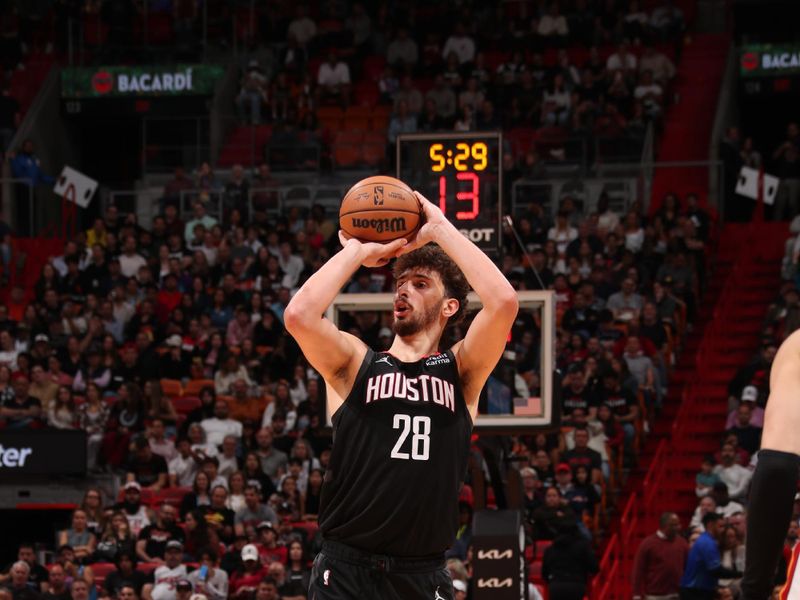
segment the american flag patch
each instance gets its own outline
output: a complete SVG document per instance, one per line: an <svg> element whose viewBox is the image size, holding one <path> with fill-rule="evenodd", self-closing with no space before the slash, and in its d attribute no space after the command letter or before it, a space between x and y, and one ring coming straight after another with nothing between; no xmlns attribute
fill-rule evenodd
<svg viewBox="0 0 800 600"><path fill-rule="evenodd" d="M515 397L513 400L513 413L517 416L542 416L542 403L540 397Z"/></svg>

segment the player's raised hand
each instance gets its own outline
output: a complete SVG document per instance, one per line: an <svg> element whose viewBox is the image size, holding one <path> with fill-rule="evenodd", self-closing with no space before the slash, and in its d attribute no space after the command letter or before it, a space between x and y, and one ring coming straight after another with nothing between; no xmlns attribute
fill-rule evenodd
<svg viewBox="0 0 800 600"><path fill-rule="evenodd" d="M360 261L363 266L372 268L386 265L391 259L399 256L401 250L407 243L406 239L402 238L385 243L369 242L363 242L355 238L347 237L341 229L339 232L339 240L343 247L353 246L358 248L360 255Z"/></svg>
<svg viewBox="0 0 800 600"><path fill-rule="evenodd" d="M448 224L447 220L440 208L417 191L413 191L421 206L424 221L422 226L414 237L399 251L398 256L404 254L408 253L429 243L435 241L435 233L437 228L443 224Z"/></svg>

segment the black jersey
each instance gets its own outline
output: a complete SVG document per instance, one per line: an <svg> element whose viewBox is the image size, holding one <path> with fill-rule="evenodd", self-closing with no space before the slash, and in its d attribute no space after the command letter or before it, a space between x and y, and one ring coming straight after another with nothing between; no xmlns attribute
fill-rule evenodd
<svg viewBox="0 0 800 600"><path fill-rule="evenodd" d="M458 521L458 493L466 471L472 423L462 392L455 357L451 351L426 357L412 363L405 363L387 353L377 353L368 350L351 392L333 417L334 443L322 490L320 514L320 528L324 538L377 554L405 557L425 557L443 553L454 542Z"/></svg>

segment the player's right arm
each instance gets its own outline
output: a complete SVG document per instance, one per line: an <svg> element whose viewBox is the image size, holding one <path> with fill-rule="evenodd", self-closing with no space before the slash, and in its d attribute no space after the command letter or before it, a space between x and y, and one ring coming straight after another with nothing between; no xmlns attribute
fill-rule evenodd
<svg viewBox="0 0 800 600"><path fill-rule="evenodd" d="M346 240L339 234L344 247L307 280L290 301L284 313L284 323L287 330L297 341L306 358L340 397L340 403L348 394L367 349L366 345L356 337L341 331L330 321L324 317L324 313L359 266L375 267L385 265L407 241L402 238L386 244L364 243L354 239ZM332 415L339 406L332 406L329 398L329 408Z"/></svg>

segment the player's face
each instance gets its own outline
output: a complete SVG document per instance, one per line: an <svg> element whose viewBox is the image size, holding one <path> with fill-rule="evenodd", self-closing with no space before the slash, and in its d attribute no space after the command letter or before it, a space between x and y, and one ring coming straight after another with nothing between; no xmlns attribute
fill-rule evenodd
<svg viewBox="0 0 800 600"><path fill-rule="evenodd" d="M438 274L419 270L404 272L397 280L394 304L394 314L393 329L396 334L404 337L415 334L426 329L436 322L439 318L444 297L444 287Z"/></svg>

